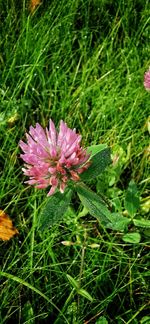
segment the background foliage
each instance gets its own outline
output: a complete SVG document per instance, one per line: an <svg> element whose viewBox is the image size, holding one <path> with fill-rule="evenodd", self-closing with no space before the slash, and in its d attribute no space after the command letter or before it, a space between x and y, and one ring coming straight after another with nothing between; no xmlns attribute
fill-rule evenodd
<svg viewBox="0 0 150 324"><path fill-rule="evenodd" d="M111 148L113 163L97 180L91 180L90 185L97 193L108 197L108 205L128 217L127 198L131 179L136 183L140 204L136 212L136 217L148 219L149 205L148 181L149 135L149 95L143 87L143 76L150 64L150 6L149 1L136 0L132 1L92 0L44 1L31 16L26 1L0 0L1 30L1 48L0 52L1 76L0 94L1 98L0 119L0 191L1 207L10 215L19 231L19 236L7 242L0 241L0 266L1 270L0 289L0 323L7 323L73 323L149 323L149 254L149 229L144 226L140 228L141 241L133 244L122 240L120 231L107 230L98 224L97 220L82 210L77 195L74 195L72 203L61 223L48 229L47 233L40 233L37 229L38 218L47 192L35 190L24 185L19 154L18 143L30 125L38 122L46 127L50 117L58 124L60 119L65 120L70 127L76 127L83 137L84 146L107 143Z"/></svg>

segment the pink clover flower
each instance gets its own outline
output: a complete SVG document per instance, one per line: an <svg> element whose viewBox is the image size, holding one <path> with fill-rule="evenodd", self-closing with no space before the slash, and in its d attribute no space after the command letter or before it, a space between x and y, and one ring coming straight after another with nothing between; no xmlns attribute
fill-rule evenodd
<svg viewBox="0 0 150 324"><path fill-rule="evenodd" d="M90 166L91 162L89 160L90 155L80 146L81 136L77 134L75 129L68 128L67 124L61 120L60 125L59 132L57 132L54 124L52 120L50 120L49 125L49 129L47 128L44 130L38 122L35 127L30 126L29 133L30 134L26 133L27 144L21 140L19 144L23 152L20 156L25 163L22 169L25 175L29 177L29 180L25 182L31 185L35 185L37 188L42 189L51 186L47 196L49 196L55 193L57 187L62 194L67 186L69 180L78 181L80 180L80 174L86 170Z"/></svg>

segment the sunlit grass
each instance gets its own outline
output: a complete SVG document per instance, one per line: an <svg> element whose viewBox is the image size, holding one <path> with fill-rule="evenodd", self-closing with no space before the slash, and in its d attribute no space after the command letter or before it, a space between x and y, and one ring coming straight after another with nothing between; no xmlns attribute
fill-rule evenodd
<svg viewBox="0 0 150 324"><path fill-rule="evenodd" d="M80 219L77 217L81 209L75 197L66 219L61 224L49 229L45 234L37 231L37 220L43 200L47 197L45 192L32 189L23 184L24 178L21 169L22 162L20 161L18 143L31 124L40 123L45 127L51 117L58 126L60 119L65 120L70 127L74 127L82 134L84 145L103 143L110 145L113 152L122 148L124 156L119 176L111 190L121 190L122 200L129 181L134 178L142 198L148 197L148 154L149 136L147 124L149 109L149 95L143 87L143 75L149 66L149 2L136 1L132 3L105 1L62 1L43 2L33 15L29 14L25 1L19 4L15 1L6 1L4 5L0 3L3 24L0 59L2 68L0 91L1 100L0 117L0 139L1 143L0 158L0 189L1 207L10 215L19 231L19 236L6 243L1 241L1 253L0 257L1 277L0 302L1 306L0 323L9 323L13 321L17 323L95 323L101 315L105 316L109 323L139 323L143 316L148 315L148 287L149 263L148 244L143 240L137 246L123 243L120 238L120 234L102 229L96 220L87 216ZM79 295L69 283L66 274L70 274L93 297L93 302ZM101 182L107 183L110 167ZM113 198L109 188L107 192L108 198ZM99 183L90 184L99 189ZM63 245L62 241L68 241L68 246Z"/></svg>

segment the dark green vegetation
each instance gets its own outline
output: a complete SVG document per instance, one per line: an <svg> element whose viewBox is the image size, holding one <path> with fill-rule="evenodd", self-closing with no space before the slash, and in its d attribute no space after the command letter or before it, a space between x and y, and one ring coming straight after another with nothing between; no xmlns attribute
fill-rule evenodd
<svg viewBox="0 0 150 324"><path fill-rule="evenodd" d="M126 213L124 206L124 196L130 180L134 179L137 185L141 201L141 205L137 213L146 219L148 218L148 145L149 139L148 118L150 95L143 87L143 75L150 65L150 1L136 0L132 1L92 0L45 0L32 16L28 13L26 1L0 0L1 28L1 49L0 53L1 75L0 94L1 98L0 117L0 188L1 208L10 215L19 231L19 236L7 242L0 241L0 323L61 323L107 323L98 321L101 316L105 317L109 323L119 324L123 323L148 324L150 320L145 318L150 313L148 280L150 273L148 269L150 261L148 244L150 235L148 230L142 229L140 244L130 244L122 241L120 232L108 230L101 227L94 218L84 214L75 196L63 222L50 229L45 234L38 231L36 226L38 217L46 191L38 191L25 185L21 169L22 163L19 157L18 143L30 125L38 121L45 127L51 117L57 125L60 119L65 120L70 127L76 127L83 137L83 145L106 143L111 147L113 153L119 155L120 159L116 167L110 166L98 180L91 183L91 188L104 193L108 197L109 203ZM85 297L83 292L79 291L78 286L88 293Z"/></svg>

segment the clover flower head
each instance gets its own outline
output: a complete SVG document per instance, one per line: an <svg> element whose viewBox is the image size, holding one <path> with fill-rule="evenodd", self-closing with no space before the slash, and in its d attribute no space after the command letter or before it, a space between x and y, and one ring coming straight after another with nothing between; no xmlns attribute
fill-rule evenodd
<svg viewBox="0 0 150 324"><path fill-rule="evenodd" d="M146 73L145 71L144 78L144 86L146 90L150 90L150 68Z"/></svg>
<svg viewBox="0 0 150 324"><path fill-rule="evenodd" d="M77 134L75 129L70 129L64 121L60 121L60 127L58 133L52 120L49 120L49 128L43 129L41 125L38 122L35 127L31 126L30 125L29 134L27 132L26 134L27 143L20 141L19 145L24 153L20 155L25 163L22 169L25 175L29 177L29 180L25 182L38 188L42 189L51 186L47 196L49 196L55 193L57 187L62 194L70 180L76 181L80 181L80 174L86 170L90 165L89 159L90 155L80 146L81 136Z"/></svg>

